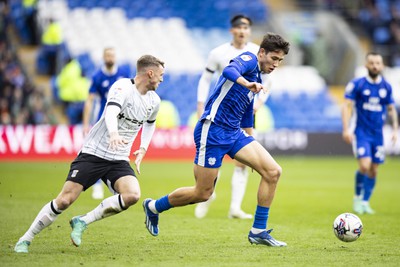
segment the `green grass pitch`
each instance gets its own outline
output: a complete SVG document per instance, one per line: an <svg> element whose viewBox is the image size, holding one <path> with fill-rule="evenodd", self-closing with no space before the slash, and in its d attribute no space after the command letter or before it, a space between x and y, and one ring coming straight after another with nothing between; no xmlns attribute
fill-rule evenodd
<svg viewBox="0 0 400 267"><path fill-rule="evenodd" d="M91 190L86 192L49 227L36 236L30 248L30 253L22 255L13 252L14 243L28 228L42 206L58 194L67 174L69 163L40 162L36 163L0 163L0 266L272 266L400 266L400 158L388 158L385 164L380 167L377 183L371 204L378 214L360 216L365 228L358 241L351 243L340 242L333 234L332 223L336 216L344 212L351 212L356 161L352 158L328 157L324 158L296 157L278 157L277 160L284 169L271 210L268 228L274 228L273 236L288 243L287 248L274 248L252 245L246 239L253 220L232 220L227 218L230 196L230 179L233 169L233 161L225 161L217 188L217 199L213 202L207 217L200 220L194 217L194 206L173 209L160 215L160 236L152 237L145 228L141 201L146 197L158 198L181 186L192 186L194 181L191 162L143 162L139 179L143 196L139 203L122 213L91 224L84 234L82 246L77 248L70 243L70 235L69 218L79 214L83 214L97 206L99 202L90 198ZM256 202L256 194L259 178L256 173L251 173L242 208L248 212L254 213Z"/></svg>

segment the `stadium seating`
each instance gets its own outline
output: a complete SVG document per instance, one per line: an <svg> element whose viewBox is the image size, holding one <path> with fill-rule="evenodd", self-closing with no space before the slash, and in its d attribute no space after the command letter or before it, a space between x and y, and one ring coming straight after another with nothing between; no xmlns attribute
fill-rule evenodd
<svg viewBox="0 0 400 267"><path fill-rule="evenodd" d="M118 0L114 1L102 0L40 0L38 8L39 21L43 23L50 17L55 17L62 25L67 51L71 57L77 58L86 76L90 77L102 61L102 51L105 46L112 46L116 48L119 62L134 71L135 67L133 63L143 54L150 53L164 60L166 64L166 73L163 82L157 90L161 98L173 103L179 113L180 125L187 125L190 116L196 109L197 85L209 51L221 43L229 41L231 37L228 31L229 22L226 18L238 13L250 14L255 23L265 23L268 13L268 8L263 1L226 0L216 1L211 0L195 1L157 0L146 2L139 0ZM340 112L336 103L330 98L324 81L312 67L283 67L274 72L273 93L267 104L272 112L276 128L302 129L308 131L340 131Z"/></svg>

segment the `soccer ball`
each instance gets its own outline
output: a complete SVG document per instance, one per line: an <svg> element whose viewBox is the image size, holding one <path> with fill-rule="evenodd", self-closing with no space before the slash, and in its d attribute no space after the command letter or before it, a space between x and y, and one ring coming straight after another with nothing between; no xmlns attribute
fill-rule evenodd
<svg viewBox="0 0 400 267"><path fill-rule="evenodd" d="M346 242L352 242L358 239L362 232L363 228L362 222L361 221L359 217L351 213L343 213L338 216L334 221L333 226L333 230L336 237L340 240Z"/></svg>

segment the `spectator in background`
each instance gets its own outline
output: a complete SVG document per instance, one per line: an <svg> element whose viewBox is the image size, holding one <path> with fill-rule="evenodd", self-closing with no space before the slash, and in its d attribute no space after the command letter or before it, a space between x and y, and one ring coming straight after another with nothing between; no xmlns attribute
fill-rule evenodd
<svg viewBox="0 0 400 267"><path fill-rule="evenodd" d="M391 9L392 15L392 20L390 24L390 31L393 38L393 42L394 44L392 47L391 55L392 61L392 65L395 66L399 66L400 68L400 2L399 0L397 5L393 5Z"/></svg>
<svg viewBox="0 0 400 267"><path fill-rule="evenodd" d="M22 1L24 14L25 22L25 27L27 31L28 43L30 45L38 45L39 43L39 38L37 20L37 0L24 0Z"/></svg>
<svg viewBox="0 0 400 267"><path fill-rule="evenodd" d="M49 23L43 33L42 38L42 43L41 52L44 56L47 62L48 67L47 74L50 75L54 75L58 74L60 68L60 64L62 49L63 38L62 33L61 25L57 22L54 19L50 18Z"/></svg>
<svg viewBox="0 0 400 267"><path fill-rule="evenodd" d="M0 1L0 41L6 41L7 39L7 31L9 16L9 9L7 1Z"/></svg>
<svg viewBox="0 0 400 267"><path fill-rule="evenodd" d="M392 93L392 86L380 75L384 67L382 56L376 53L368 53L366 57L366 67L368 71L368 76L354 79L347 85L345 93L345 100L342 110L343 132L343 139L348 143L353 144L355 157L357 157L359 168L356 173L355 180L355 193L353 201L353 208L356 213L361 214L375 214L374 210L370 206L369 201L374 189L379 165L384 163L385 156L383 134L383 128L387 113L390 117L393 126L392 137L393 145L397 140L398 119ZM354 111L355 121L355 129L350 123L354 106Z"/></svg>
<svg viewBox="0 0 400 267"><path fill-rule="evenodd" d="M0 98L0 124L2 125L7 124L11 124L11 115L10 115L8 102L6 98Z"/></svg>
<svg viewBox="0 0 400 267"><path fill-rule="evenodd" d="M129 78L130 76L129 70L123 68L116 65L116 56L114 48L109 47L104 49L103 54L104 65L96 71L92 78L88 96L85 102L83 113L83 125L84 135L87 135L90 129L90 124L99 120L104 110L107 99L108 92L112 84L116 81L122 78ZM104 196L104 189L101 180L99 180L93 185L92 196L95 199L102 199ZM100 105L98 109L94 109L94 104L96 97L100 97Z"/></svg>
<svg viewBox="0 0 400 267"><path fill-rule="evenodd" d="M43 92L36 90L35 91L31 96L29 99L29 118L28 122L31 124L54 124L55 120L55 119L52 115L51 108L51 104L49 100L49 99L44 96Z"/></svg>
<svg viewBox="0 0 400 267"><path fill-rule="evenodd" d="M32 119L34 110L31 108L32 98L33 95L39 91L31 84L26 77L20 65L16 56L12 51L5 40L0 40L0 110L1 114L0 119L0 124L30 124L55 123L54 117L49 117L50 111L50 106L45 105L40 108L36 107L35 112L41 112L49 119L40 121ZM47 102L48 100L42 93L41 97L41 101Z"/></svg>
<svg viewBox="0 0 400 267"><path fill-rule="evenodd" d="M400 0L383 0L381 1L363 0L363 8L360 9L359 16L360 21L368 33L374 45L374 49L380 52L383 58L390 66L397 65L396 62L400 61L400 51L399 34L400 4Z"/></svg>
<svg viewBox="0 0 400 267"><path fill-rule="evenodd" d="M57 78L56 82L58 89L58 94L59 98L63 103L66 110L67 116L71 125L78 124L82 122L82 117L84 102L87 99L88 95L89 84L90 82L84 75L78 60L70 58L67 64L63 68Z"/></svg>

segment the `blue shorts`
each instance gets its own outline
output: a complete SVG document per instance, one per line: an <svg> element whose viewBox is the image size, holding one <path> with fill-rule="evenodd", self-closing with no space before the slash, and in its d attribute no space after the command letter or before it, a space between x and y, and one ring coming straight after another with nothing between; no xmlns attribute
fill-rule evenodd
<svg viewBox="0 0 400 267"><path fill-rule="evenodd" d="M353 151L355 155L358 159L361 158L367 157L371 158L373 163L381 164L384 162L385 158L385 153L383 143L383 139L379 140L374 140L362 138L357 137L353 145Z"/></svg>
<svg viewBox="0 0 400 267"><path fill-rule="evenodd" d="M194 162L197 165L209 168L219 168L222 164L223 159L226 154L233 158L239 150L251 142L255 140L253 137L245 133L242 129L230 130L223 128L207 120L197 122L194 132L194 141L196 145L196 156Z"/></svg>

